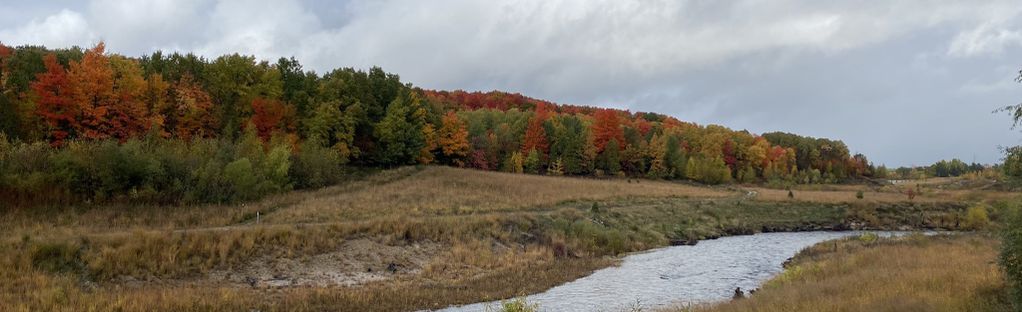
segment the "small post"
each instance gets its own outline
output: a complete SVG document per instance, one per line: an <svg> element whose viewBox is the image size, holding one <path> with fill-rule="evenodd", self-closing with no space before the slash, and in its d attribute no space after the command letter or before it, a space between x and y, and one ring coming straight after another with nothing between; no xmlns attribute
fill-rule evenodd
<svg viewBox="0 0 1022 312"><path fill-rule="evenodd" d="M260 213L261 212L257 211L256 220L256 224L259 224L260 220L259 221L260 217Z"/></svg>

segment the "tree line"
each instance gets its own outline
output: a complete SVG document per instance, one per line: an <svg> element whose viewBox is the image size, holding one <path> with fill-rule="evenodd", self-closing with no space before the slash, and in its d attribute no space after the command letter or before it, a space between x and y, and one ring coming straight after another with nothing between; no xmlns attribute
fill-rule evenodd
<svg viewBox="0 0 1022 312"><path fill-rule="evenodd" d="M705 183L784 181L794 183L833 182L876 175L876 169L862 154L852 156L843 142L784 133L755 134L715 125L698 125L660 114L553 103L506 92L435 91L419 89L376 66L367 71L350 68L336 69L321 75L304 69L295 58L282 58L273 63L234 53L210 59L190 54L157 52L137 58L107 53L103 42L90 49L49 49L37 46L6 47L0 44L0 194L13 202L135 200L146 202L221 202L248 199L289 189L324 186L337 181L345 170L352 168L434 164L532 174L646 177L660 179L687 179Z"/></svg>

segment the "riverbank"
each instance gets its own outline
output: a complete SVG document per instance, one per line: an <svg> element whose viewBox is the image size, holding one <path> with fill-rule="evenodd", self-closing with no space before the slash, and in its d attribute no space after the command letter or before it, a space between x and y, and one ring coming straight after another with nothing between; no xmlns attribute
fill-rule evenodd
<svg viewBox="0 0 1022 312"><path fill-rule="evenodd" d="M997 239L983 234L960 234L927 236L919 235L890 239L865 236L824 242L802 251L787 264L785 272L770 280L749 297L707 307L679 308L671 311L703 312L752 311L1011 311L1003 276L996 262L999 245Z"/></svg>
<svg viewBox="0 0 1022 312"><path fill-rule="evenodd" d="M790 200L761 199L740 187L706 187L651 180L611 179L604 180L497 173L441 167L391 169L356 181L315 191L294 192L242 205L186 207L85 207L52 211L13 212L0 217L0 225L11 231L0 242L0 302L10 302L13 310L263 310L407 311L502 299L542 291L614 264L625 253L722 236L763 232L864 229L960 229L968 203L938 198L919 203L881 195L871 202L815 202L797 192Z"/></svg>

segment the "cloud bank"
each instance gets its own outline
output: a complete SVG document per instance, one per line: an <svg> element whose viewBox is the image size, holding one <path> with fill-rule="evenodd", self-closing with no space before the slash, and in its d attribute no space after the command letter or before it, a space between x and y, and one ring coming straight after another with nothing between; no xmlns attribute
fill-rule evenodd
<svg viewBox="0 0 1022 312"><path fill-rule="evenodd" d="M996 146L1018 144L1022 135L1010 130L1008 116L991 114L992 109L1022 101L1022 86L1010 82L1022 64L1022 6L1011 0L862 2L852 1L640 1L636 0L496 1L325 1L97 0L2 4L12 9L0 14L0 41L10 45L87 46L104 39L112 52L136 56L157 50L192 51L211 57L234 51L267 59L294 55L309 69L323 72L333 68L381 66L408 81L425 88L511 91L561 102L661 112L699 123L715 123L756 132L780 130L843 139L856 151L888 165L922 164L953 157L990 163L1000 158Z"/></svg>

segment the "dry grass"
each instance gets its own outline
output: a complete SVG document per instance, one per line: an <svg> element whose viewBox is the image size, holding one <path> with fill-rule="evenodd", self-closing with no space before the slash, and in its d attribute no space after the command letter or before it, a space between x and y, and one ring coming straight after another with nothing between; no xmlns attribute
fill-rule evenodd
<svg viewBox="0 0 1022 312"><path fill-rule="evenodd" d="M481 171L446 167L427 167L406 178L352 192L346 192L312 198L268 218L272 222L284 223L299 222L317 222L359 220L397 215L413 217L422 216L518 211L525 209L549 207L565 201L594 200L628 197L721 197L735 194L727 191L668 182L644 180L631 183L624 179L602 180L562 177L553 177Z"/></svg>
<svg viewBox="0 0 1022 312"><path fill-rule="evenodd" d="M916 188L907 186L892 186L876 187L861 185L825 185L808 188L796 188L792 190L793 198L788 198L788 190L757 187L746 187L745 190L757 192L756 200L777 202L790 201L802 201L820 203L868 203L872 204L881 203L939 203L992 201L1018 198L1019 194L1015 192L967 189L961 190L953 190L928 187L922 187L913 199L909 199L907 194L910 189L915 192ZM859 191L863 192L863 198L859 199L856 195Z"/></svg>
<svg viewBox="0 0 1022 312"><path fill-rule="evenodd" d="M662 181L609 179L605 180L512 174L439 167L406 167L381 172L362 179L314 191L292 192L245 204L186 207L135 207L115 206L42 211L17 211L0 216L0 227L9 230L0 240L0 310L124 310L128 311L287 310L412 310L503 298L544 290L613 263L613 255L666 245L673 238L695 239L762 230L809 229L832 226L860 214L872 217L882 225L918 225L935 218L953 219L960 209L946 205L891 205L854 214L844 205L799 200L794 202L751 200L728 188L700 187ZM295 261L342 251L345 242L366 239L383 244L390 250L426 241L437 246L414 274L395 274L384 280L353 287L259 289L209 277L214 272L242 273L257 258L289 259ZM254 224L255 211L262 214L261 224ZM374 268L388 267L377 258Z"/></svg>
<svg viewBox="0 0 1022 312"><path fill-rule="evenodd" d="M750 298L693 310L700 311L965 311L1006 311L1004 280L995 261L998 247L996 239L973 235L928 237L916 236L905 239L887 240L870 243L854 240L821 243L796 257L795 265L779 276L770 281Z"/></svg>
<svg viewBox="0 0 1022 312"><path fill-rule="evenodd" d="M856 202L879 203L892 203L909 202L907 195L902 193L890 191L877 192L864 186L843 186L839 189L835 190L792 190L793 198L788 198L788 190L778 189L773 189L754 187L747 188L748 190L757 192L756 200L780 202L783 201L802 201L822 203L851 203ZM913 202L923 202L927 203L940 202L946 202L952 200L925 196L918 196L914 198ZM863 191L863 199L857 199L856 194L859 190Z"/></svg>

